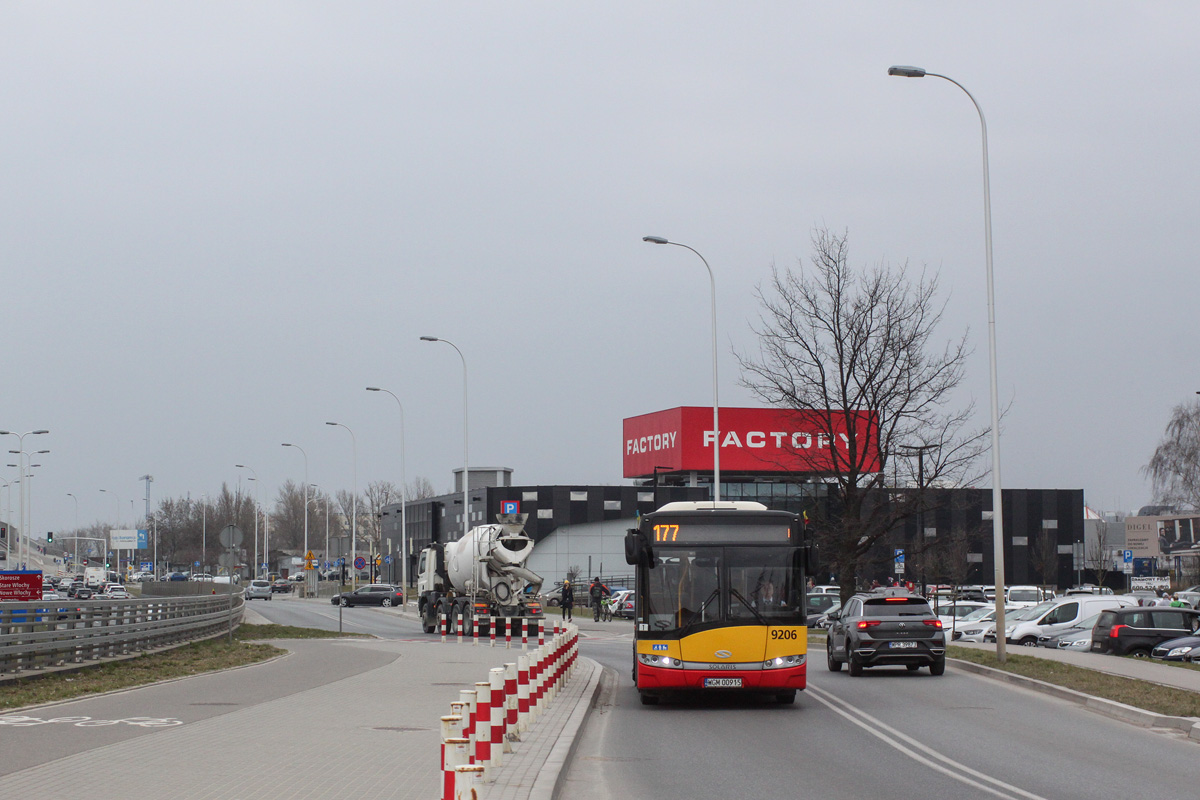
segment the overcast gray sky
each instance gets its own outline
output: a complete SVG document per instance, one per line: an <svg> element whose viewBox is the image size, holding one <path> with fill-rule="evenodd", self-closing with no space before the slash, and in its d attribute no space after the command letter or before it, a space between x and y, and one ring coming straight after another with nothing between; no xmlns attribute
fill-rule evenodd
<svg viewBox="0 0 1200 800"><path fill-rule="evenodd" d="M1197 239L1197 6L1183 3L512 3L21 3L0 5L0 429L50 428L33 487L34 532L73 527L77 494L80 522L114 521L116 503L142 497L138 475L154 474L154 498L215 491L251 464L271 496L283 479L303 479L303 459L284 440L307 448L310 481L335 490L352 484L351 438L325 421L347 423L358 436L358 484L399 477L399 414L391 398L363 391L374 384L396 391L407 409L407 472L446 490L462 457L461 365L450 347L417 341L427 334L454 340L469 361L471 464L513 466L517 483L621 483L621 418L680 405L710 405L708 282L691 253L641 243L647 233L694 245L717 273L722 405L755 405L738 380L731 348L750 348L755 285L807 253L813 225L849 230L855 263L903 262L938 270L948 299L944 336L970 328L974 348L966 388L986 422L988 382L979 121L967 97L947 81L888 78L887 66L910 63L957 78L983 105L990 131L1000 389L1013 406L1001 442L1006 487L1083 488L1091 507L1129 510L1151 500L1141 472L1174 406L1200 389L1193 334Z"/></svg>

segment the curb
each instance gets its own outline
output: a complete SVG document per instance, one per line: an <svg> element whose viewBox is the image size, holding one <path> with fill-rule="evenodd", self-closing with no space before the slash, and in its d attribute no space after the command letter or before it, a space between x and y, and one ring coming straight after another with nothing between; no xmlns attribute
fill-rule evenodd
<svg viewBox="0 0 1200 800"><path fill-rule="evenodd" d="M592 669L588 682L546 760L541 768L529 793L529 800L553 800L559 792L565 773L564 767L570 762L577 746L578 734L593 707L603 671L603 667L597 662L582 656L579 661L589 663Z"/></svg>
<svg viewBox="0 0 1200 800"><path fill-rule="evenodd" d="M1074 703L1123 721L1147 727L1168 728L1186 732L1190 739L1200 742L1200 722L1197 718L1163 715L1118 702L1098 697L1035 679L963 660L946 658L957 669L1024 687Z"/></svg>

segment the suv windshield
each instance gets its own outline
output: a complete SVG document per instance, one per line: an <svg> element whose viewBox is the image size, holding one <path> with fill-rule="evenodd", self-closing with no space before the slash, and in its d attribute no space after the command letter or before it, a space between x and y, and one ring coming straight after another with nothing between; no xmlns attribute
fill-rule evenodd
<svg viewBox="0 0 1200 800"><path fill-rule="evenodd" d="M703 625L727 622L735 624L802 624L805 612L800 603L803 583L799 550L794 547L757 547L735 548L714 547L680 548L655 547L653 564L644 573L644 603L640 611L651 631L683 630Z"/></svg>

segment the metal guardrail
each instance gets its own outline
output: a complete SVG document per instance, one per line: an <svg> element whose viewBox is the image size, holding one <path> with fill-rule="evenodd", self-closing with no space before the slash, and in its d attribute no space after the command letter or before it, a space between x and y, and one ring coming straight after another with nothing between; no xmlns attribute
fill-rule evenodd
<svg viewBox="0 0 1200 800"><path fill-rule="evenodd" d="M0 603L0 677L29 671L78 666L219 635L240 623L244 607L243 594L239 591L232 595L228 593L195 597L157 597L144 599L75 601L70 599Z"/></svg>

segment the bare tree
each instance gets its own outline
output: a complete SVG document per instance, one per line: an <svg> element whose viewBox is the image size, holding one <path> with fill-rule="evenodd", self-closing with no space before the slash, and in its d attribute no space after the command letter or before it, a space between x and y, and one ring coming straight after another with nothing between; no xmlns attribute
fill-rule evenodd
<svg viewBox="0 0 1200 800"><path fill-rule="evenodd" d="M922 272L915 282L909 278L906 264L896 268L882 265L856 270L848 263L848 235L817 228L812 235L812 266L794 271L774 269L768 286L757 291L764 312L754 329L759 339L758 353L738 354L743 384L765 402L805 413L818 420L818 435L845 445L828 448L834 470L829 479L833 511L829 519L816 519L825 552L831 556L838 574L843 602L853 593L861 561L892 528L927 504L926 488L934 483L970 482L986 447L987 429L968 430L974 404L950 409L953 394L962 381L968 350L966 334L938 345L933 336L942 316L937 279ZM884 462L888 458L901 460L885 467L904 473L917 488L888 498L882 494ZM917 482L917 457L909 454L924 447L924 473ZM870 419L865 435L842 436L863 429L863 415Z"/></svg>
<svg viewBox="0 0 1200 800"><path fill-rule="evenodd" d="M405 497L408 502L424 499L436 496L437 493L429 479L423 476L419 476L407 482Z"/></svg>
<svg viewBox="0 0 1200 800"><path fill-rule="evenodd" d="M1200 401L1191 403L1178 405L1174 408L1163 435L1143 473L1152 479L1153 492L1157 503L1200 510Z"/></svg>
<svg viewBox="0 0 1200 800"><path fill-rule="evenodd" d="M289 479L278 489L274 509L270 512L271 522L271 543L277 550L298 548L304 545L305 495L303 484L299 484ZM313 531L311 515L309 521L310 537Z"/></svg>
<svg viewBox="0 0 1200 800"><path fill-rule="evenodd" d="M380 552L383 528L382 512L386 506L399 500L399 491L395 485L388 481L374 481L369 483L360 503L360 536L370 544L373 552Z"/></svg>
<svg viewBox="0 0 1200 800"><path fill-rule="evenodd" d="M1045 529L1035 536L1031 549L1031 564L1042 586L1056 585L1058 580L1058 568L1057 531Z"/></svg>
<svg viewBox="0 0 1200 800"><path fill-rule="evenodd" d="M1114 555L1113 546L1117 538L1109 529L1109 523L1105 520L1096 520L1096 538L1088 541L1084 555L1084 567L1094 573L1097 586L1104 586L1107 575L1111 570Z"/></svg>

